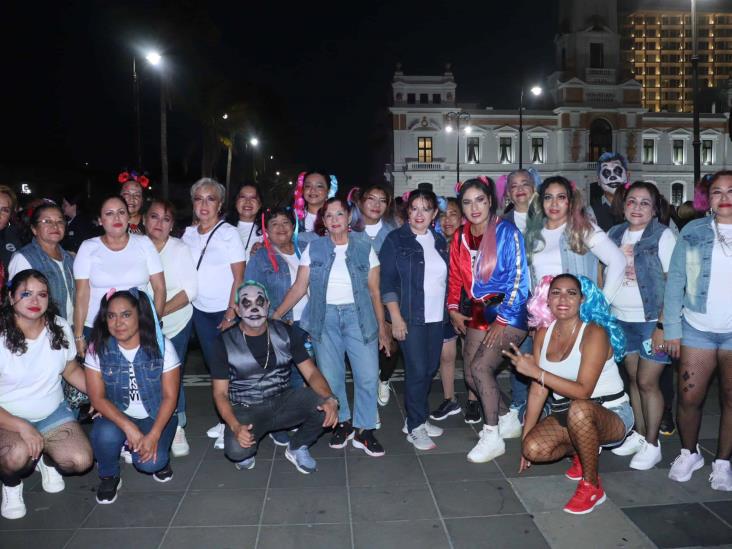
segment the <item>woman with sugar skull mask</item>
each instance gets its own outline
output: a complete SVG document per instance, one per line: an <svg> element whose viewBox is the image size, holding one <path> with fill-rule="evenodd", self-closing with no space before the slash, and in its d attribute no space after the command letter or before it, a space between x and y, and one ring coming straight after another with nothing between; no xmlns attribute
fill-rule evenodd
<svg viewBox="0 0 732 549"><path fill-rule="evenodd" d="M623 200L622 193L616 193L617 190L622 190L623 186L628 185L630 180L626 159L618 153L606 152L599 157L597 164L597 173L598 181L590 185L590 204L598 225L602 230L607 231L613 226L623 222L624 218Z"/></svg>

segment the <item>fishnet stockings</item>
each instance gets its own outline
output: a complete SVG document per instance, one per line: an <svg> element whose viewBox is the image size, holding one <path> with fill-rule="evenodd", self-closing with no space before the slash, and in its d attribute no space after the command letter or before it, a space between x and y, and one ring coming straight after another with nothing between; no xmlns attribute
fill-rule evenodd
<svg viewBox="0 0 732 549"><path fill-rule="evenodd" d="M683 448L695 453L702 414L703 405L710 382L715 370L717 351L712 349L699 349L681 346L681 359L678 382L679 382L677 423Z"/></svg>
<svg viewBox="0 0 732 549"><path fill-rule="evenodd" d="M508 344L512 342L518 347L526 335L526 331L520 330L511 326L505 326L499 346L489 348L481 343L487 332L473 329L467 329L463 352L465 377L468 387L477 394L481 402L485 425L494 426L498 424L498 416L506 414L509 410L501 397L496 377L497 370L503 362L502 350L510 348Z"/></svg>
<svg viewBox="0 0 732 549"><path fill-rule="evenodd" d="M640 358L637 353L625 357L625 365L629 378L629 391L635 419L636 431L643 435L648 442L655 445L658 439L658 435L664 407L664 400L660 385L660 377L667 365Z"/></svg>
<svg viewBox="0 0 732 549"><path fill-rule="evenodd" d="M78 423L74 422L68 422L44 434L44 444L45 464L52 466L56 466L59 472L66 474L81 473L90 468L93 462L93 455L89 441ZM31 459L28 447L17 432L0 429L0 479L6 486L17 486L21 479L32 471L36 463Z"/></svg>
<svg viewBox="0 0 732 549"><path fill-rule="evenodd" d="M620 440L625 434L625 427L618 415L589 400L576 400L571 403L567 416L567 427L562 427L556 417L550 416L541 421L528 433L523 442L523 454L526 459L533 462L555 461L569 454L577 452L583 469L583 479L596 486L598 482L598 472L599 446Z"/></svg>

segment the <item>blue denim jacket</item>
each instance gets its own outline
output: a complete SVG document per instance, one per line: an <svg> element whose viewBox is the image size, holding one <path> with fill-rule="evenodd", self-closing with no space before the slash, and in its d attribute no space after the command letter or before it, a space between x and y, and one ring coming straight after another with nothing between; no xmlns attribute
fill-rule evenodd
<svg viewBox="0 0 732 549"><path fill-rule="evenodd" d="M262 284L267 290L270 301L270 314L274 312L280 305L292 285L291 277L289 268L284 258L275 252L275 258L279 269L276 273L265 248L261 247L250 259L247 263L245 274L245 280L253 280ZM287 321L292 320L292 311L288 311L282 318ZM302 252L307 244L300 241L299 246Z"/></svg>
<svg viewBox="0 0 732 549"><path fill-rule="evenodd" d="M120 351L116 338L110 336L104 353L99 355L100 367L105 387L105 395L121 412L129 407L129 390L130 384L129 363ZM162 388L163 358L151 358L141 346L134 357L133 368L142 404L150 417L155 420L162 401Z"/></svg>
<svg viewBox="0 0 732 549"><path fill-rule="evenodd" d="M50 296L59 311L59 315L65 319L73 321L67 317L68 311L66 311L67 296L74 304L75 296L75 285L73 273L73 259L71 255L61 248L63 271L62 273L56 262L46 254L34 238L31 242L16 252L23 255L31 266L45 275L49 282ZM72 293L68 297L68 291Z"/></svg>
<svg viewBox="0 0 732 549"><path fill-rule="evenodd" d="M374 238L369 237L376 253L379 254L386 238L392 232L396 229L396 226L389 223L385 221L382 221L382 226ZM363 234L368 237L368 235L365 231Z"/></svg>
<svg viewBox="0 0 732 549"><path fill-rule="evenodd" d="M379 255L381 265L380 272L380 285L383 303L398 302L402 318L408 323L422 326L425 322L424 297L424 251L408 224L405 223L402 227L391 232L385 239ZM435 241L435 248L448 267L447 244L443 236L432 230Z"/></svg>
<svg viewBox="0 0 732 549"><path fill-rule="evenodd" d="M685 225L680 234L673 252L664 293L664 335L666 339L678 339L682 336L681 321L682 309L687 308L693 312L706 313L707 297L711 272L712 254L715 236L712 224L712 216L692 221Z"/></svg>
<svg viewBox="0 0 732 549"><path fill-rule="evenodd" d="M301 319L301 327L310 334L314 341L320 342L325 321L326 307L326 295L330 272L335 256L335 246L330 237L326 236L312 240L309 245L310 265L309 286L310 296ZM348 247L346 253L346 264L350 275L357 313L364 343L374 341L378 335L378 326L370 294L368 289L369 255L372 248L371 241L363 233L351 232L348 236Z"/></svg>
<svg viewBox="0 0 732 549"><path fill-rule="evenodd" d="M598 272L599 260L592 252L588 251L584 255L578 254L571 249L565 232L563 232L560 238L560 249L562 269L562 273L570 273L576 276L585 276L597 284L598 281ZM530 265L531 284L532 290L538 283L533 264Z"/></svg>
<svg viewBox="0 0 732 549"><path fill-rule="evenodd" d="M644 230L640 240L635 245L633 250L635 271L640 294L643 302L644 313L646 321L654 320L659 318L663 308L664 287L666 282L662 264L659 255L659 240L667 228L654 217ZM611 228L607 235L620 248L623 236L629 225L625 222Z"/></svg>

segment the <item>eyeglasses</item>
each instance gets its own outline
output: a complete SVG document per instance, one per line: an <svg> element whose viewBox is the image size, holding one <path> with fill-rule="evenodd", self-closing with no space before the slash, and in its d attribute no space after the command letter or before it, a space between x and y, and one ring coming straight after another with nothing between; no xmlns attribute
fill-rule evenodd
<svg viewBox="0 0 732 549"><path fill-rule="evenodd" d="M11 211L12 210L8 207L0 207L0 214L5 215L10 215Z"/></svg>
<svg viewBox="0 0 732 549"><path fill-rule="evenodd" d="M46 226L62 226L66 225L66 221L65 220L57 219L40 219L39 223Z"/></svg>

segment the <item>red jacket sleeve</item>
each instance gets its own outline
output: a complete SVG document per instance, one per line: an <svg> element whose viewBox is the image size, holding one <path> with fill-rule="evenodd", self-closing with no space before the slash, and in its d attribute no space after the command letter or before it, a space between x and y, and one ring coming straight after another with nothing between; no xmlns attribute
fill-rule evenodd
<svg viewBox="0 0 732 549"><path fill-rule="evenodd" d="M462 247L462 240L463 227L460 227L453 236L450 248L449 267L447 302L447 306L448 310L459 310L461 291L463 287L462 272L460 267Z"/></svg>

